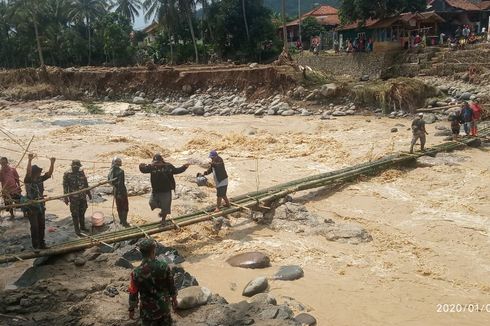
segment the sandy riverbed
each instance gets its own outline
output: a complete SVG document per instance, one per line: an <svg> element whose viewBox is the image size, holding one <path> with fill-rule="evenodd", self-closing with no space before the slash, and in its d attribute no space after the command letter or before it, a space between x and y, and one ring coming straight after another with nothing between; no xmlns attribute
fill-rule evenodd
<svg viewBox="0 0 490 326"><path fill-rule="evenodd" d="M242 300L241 291L250 278L262 275L269 276L282 264L299 264L305 269L305 278L292 282L271 281L271 292L281 301L282 296L289 296L304 304L319 321L319 325L449 325L482 325L490 323L490 312L468 313L437 313L437 304L490 304L490 224L489 155L484 149L468 149L454 155L461 158L456 165L439 165L401 171L389 171L378 177L349 185L334 192L323 191L295 195L294 199L305 204L311 212L336 220L359 223L374 237L371 243L355 245L327 241L323 238L281 231L276 232L247 220L232 220L233 228L215 237L205 226L194 226L185 231L158 236L162 242L178 248L188 260L183 266L204 285L233 303ZM100 181L107 175L111 156L122 156L127 175L141 178L136 164L149 161L153 152L162 152L169 161L178 165L190 160L206 162L209 149L218 149L226 162L231 181L229 191L232 196L294 179L367 161L391 152L406 150L410 142L409 120L358 116L322 121L317 117L265 117L241 116L204 118L147 116L143 115L121 118L109 114L99 115L80 114L80 104L73 102L38 102L21 104L1 112L0 126L8 129L25 143L34 135L31 150L41 156L54 156L58 158L53 179L45 183L47 196L61 193L62 173L68 169L70 159L85 159L84 168L90 182ZM230 267L224 262L231 254L247 250L259 250L271 255L272 267L265 270L243 270ZM130 223L158 220L147 206L148 195L130 197ZM199 201L183 196L175 200L173 216L215 202L213 189L201 189L206 196ZM0 275L0 286L8 287L30 263L24 262L7 267L8 272ZM53 215L52 225L68 217L69 211L61 201L48 203L48 212ZM3 221L1 225L8 228L3 235L27 233L29 225L18 216L15 222ZM177 177L177 184L193 189L192 178L204 168L194 165L186 173ZM90 205L87 215L97 210L111 216L112 200ZM69 228L47 234L49 243L70 232ZM106 103L106 114L124 109L124 104ZM19 147L1 135L1 146L18 151ZM0 153L12 158L14 164L21 154L0 149ZM442 137L429 136L429 145L441 142ZM46 169L49 161L41 157L35 162ZM436 124L428 127L429 133L434 134ZM24 160L18 170L24 176ZM400 131L391 134L393 126Z"/></svg>

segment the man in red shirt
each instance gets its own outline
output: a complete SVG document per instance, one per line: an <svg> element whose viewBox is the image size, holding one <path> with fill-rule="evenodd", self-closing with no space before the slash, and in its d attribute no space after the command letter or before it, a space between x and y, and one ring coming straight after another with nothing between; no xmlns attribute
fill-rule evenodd
<svg viewBox="0 0 490 326"><path fill-rule="evenodd" d="M7 158L3 156L0 160L0 167L1 165L0 174L0 181L2 188L2 196L4 200L4 205L11 205L20 200L21 193L21 189L20 185L19 176L15 168L10 166ZM14 218L14 209L9 209L11 218Z"/></svg>
<svg viewBox="0 0 490 326"><path fill-rule="evenodd" d="M477 136L477 131L478 133L477 126L478 122L481 118L481 114L482 110L478 100L474 100L471 106L471 109L473 112L471 124L471 136Z"/></svg>

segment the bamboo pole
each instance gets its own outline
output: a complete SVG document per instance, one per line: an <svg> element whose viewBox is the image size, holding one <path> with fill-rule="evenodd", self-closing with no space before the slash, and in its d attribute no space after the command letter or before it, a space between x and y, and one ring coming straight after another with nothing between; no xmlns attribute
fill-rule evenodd
<svg viewBox="0 0 490 326"><path fill-rule="evenodd" d="M21 157L17 163L15 167L16 168L18 168L20 164L24 158L34 138L34 136L32 136L30 140Z"/></svg>
<svg viewBox="0 0 490 326"><path fill-rule="evenodd" d="M0 210L4 210L6 209L23 207L43 203L50 201L56 200L75 195L85 192L87 192L102 185L107 184L112 182L117 179L113 179L105 181L99 183L80 190L62 195L52 197L48 197L43 199L37 200L31 200L25 203L8 205L4 206L0 206Z"/></svg>
<svg viewBox="0 0 490 326"><path fill-rule="evenodd" d="M211 213L204 211L177 217L173 221L174 225L161 226L159 222L138 226L139 231L134 227L114 232L97 235L92 237L94 239L81 239L61 244L39 252L27 252L11 255L0 256L0 263L10 262L23 259L29 259L43 256L56 255L89 248L95 245L96 241L111 243L134 239L166 231L173 230L175 226L182 227L202 222L211 220L215 217L223 216L244 210L244 208L252 208L258 205L257 198L259 203L272 201L294 192L316 188L352 180L362 175L373 174L383 169L412 160L432 152L440 152L454 149L460 147L461 143L465 145L473 141L476 138L465 138L458 142L450 142L434 146L427 152L419 152L412 155L393 155L385 157L373 162L360 164L349 168L342 169L338 171L301 179L299 180L309 179L306 181L299 181L297 180L276 186L273 190L256 192L261 193L255 196L245 195L237 197L251 197L239 201L242 207L234 207L215 213ZM490 128L487 127L480 130L481 137L484 137L490 134Z"/></svg>

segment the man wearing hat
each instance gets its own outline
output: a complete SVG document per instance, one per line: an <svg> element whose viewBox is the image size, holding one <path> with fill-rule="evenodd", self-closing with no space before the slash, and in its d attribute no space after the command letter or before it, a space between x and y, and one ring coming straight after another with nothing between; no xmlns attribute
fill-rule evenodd
<svg viewBox="0 0 490 326"><path fill-rule="evenodd" d="M159 217L160 216L162 225L165 225L166 216L171 213L172 190L175 190L176 185L174 175L185 172L189 166L189 164L185 164L178 168L169 163L164 161L162 155L157 153L154 156L151 164L140 163L139 168L142 173L151 173L151 181L152 191L149 203L151 210L160 209Z"/></svg>
<svg viewBox="0 0 490 326"><path fill-rule="evenodd" d="M170 306L175 310L177 307L177 291L174 280L173 273L165 261L155 259L156 242L151 239L143 239L139 245L139 249L142 254L143 258L141 265L133 270L130 277L129 296L129 315L130 319L134 319L134 312L137 307L139 302L142 325L156 325L167 326L172 325Z"/></svg>
<svg viewBox="0 0 490 326"><path fill-rule="evenodd" d="M221 206L222 200L224 199L226 207L230 207L230 203L227 197L228 177L223 159L219 156L216 150L212 150L209 155L211 162L209 169L204 172L204 176L213 173L217 192L217 204L216 211L219 211Z"/></svg>
<svg viewBox="0 0 490 326"><path fill-rule="evenodd" d="M26 170L26 176L24 180L28 200L39 200L44 198L44 182L52 176L54 169L55 158L50 158L50 167L48 172L42 175L42 168L36 165L32 165L32 161L35 156L32 154L28 154L28 162ZM47 247L44 239L45 233L45 203L41 203L37 204L28 205L26 214L30 222L30 226L32 245L34 249L46 249Z"/></svg>
<svg viewBox="0 0 490 326"><path fill-rule="evenodd" d="M76 235L81 235L81 230L88 231L88 230L85 226L85 213L88 207L87 198L92 199L91 191L86 191L68 196L64 198L65 204L70 206L70 209ZM88 187L87 179L83 170L81 170L81 164L80 160L73 160L71 166L71 171L64 172L63 181L63 187L65 195L70 193L77 192Z"/></svg>
<svg viewBox="0 0 490 326"><path fill-rule="evenodd" d="M412 154L413 152L413 148L417 141L418 140L420 139L421 151L424 151L424 147L426 142L426 135L429 135L426 131L425 125L425 121L423 119L423 113L419 113L416 118L412 121L412 125L411 125L413 136L410 149L410 153Z"/></svg>
<svg viewBox="0 0 490 326"><path fill-rule="evenodd" d="M115 157L112 161L112 165L108 176L108 180L115 180L111 182L113 189L113 194L116 205L119 218L121 224L125 227L131 227L127 221L129 206L128 196L127 189L125 185L125 175L124 171L121 167L122 165L122 161L120 157Z"/></svg>

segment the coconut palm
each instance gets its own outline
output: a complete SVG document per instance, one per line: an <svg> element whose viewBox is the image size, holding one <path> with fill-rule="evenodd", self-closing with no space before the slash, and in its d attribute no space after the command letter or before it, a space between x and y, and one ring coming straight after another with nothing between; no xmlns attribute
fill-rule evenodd
<svg viewBox="0 0 490 326"><path fill-rule="evenodd" d="M183 14L187 21L188 25L190 31L193 44L195 53L195 63L199 63L199 56L197 47L197 43L194 30L192 19L193 15L193 11L195 8L195 1L193 0L177 0L177 5L179 9L179 11Z"/></svg>
<svg viewBox="0 0 490 326"><path fill-rule="evenodd" d="M91 63L91 25L93 20L104 13L106 10L106 2L103 0L73 0L72 9L70 12L72 19L80 21L86 24L87 29L88 33L88 65L92 64Z"/></svg>
<svg viewBox="0 0 490 326"><path fill-rule="evenodd" d="M139 11L142 7L142 3L138 0L115 0L112 4L109 9L115 9L115 12L120 14L124 17L128 18L133 24L136 16L137 18L139 15Z"/></svg>
<svg viewBox="0 0 490 326"><path fill-rule="evenodd" d="M45 4L45 0L13 0L8 2L9 6L9 15L15 19L21 21L25 21L33 25L34 29L36 42L40 65L43 70L45 70L45 64L41 44L39 32L39 19Z"/></svg>

